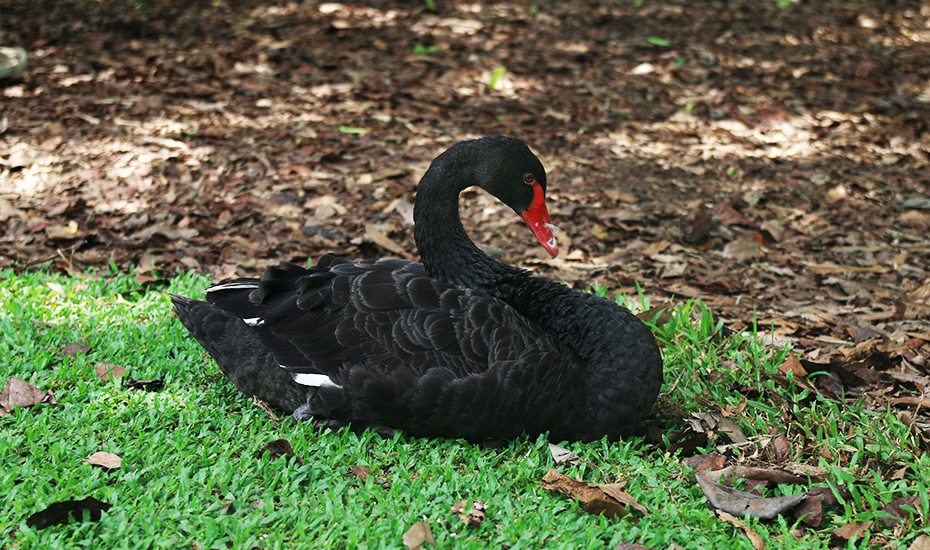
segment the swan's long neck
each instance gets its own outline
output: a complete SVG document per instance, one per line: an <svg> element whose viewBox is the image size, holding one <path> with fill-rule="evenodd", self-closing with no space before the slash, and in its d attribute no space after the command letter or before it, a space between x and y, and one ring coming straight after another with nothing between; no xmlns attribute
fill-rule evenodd
<svg viewBox="0 0 930 550"><path fill-rule="evenodd" d="M468 165L451 159L445 159L441 156L431 166L418 185L414 209L414 232L415 242L426 270L432 277L464 287L488 290L494 286L500 277L516 269L492 260L473 243L466 233L459 214L459 193L475 181L469 181L470 175Z"/></svg>

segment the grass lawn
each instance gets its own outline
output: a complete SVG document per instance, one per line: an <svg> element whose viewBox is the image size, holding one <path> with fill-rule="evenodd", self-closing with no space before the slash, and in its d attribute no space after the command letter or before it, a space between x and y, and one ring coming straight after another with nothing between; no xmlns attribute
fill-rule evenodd
<svg viewBox="0 0 930 550"><path fill-rule="evenodd" d="M686 548L751 548L748 537L716 516L682 459L636 437L617 443L563 443L586 462L581 465L555 467L545 439L521 439L495 449L462 442L358 435L346 431L317 433L284 417L279 425L247 397L240 394L171 314L166 291L200 297L210 281L201 275L183 274L148 291L127 275L72 278L38 272L19 275L0 270L0 385L13 375L56 395L57 405L41 404L0 417L0 548L244 548L403 547L402 536L414 522L426 521L440 547L610 547L629 542L664 549L674 542ZM771 549L829 547L831 532L847 523L877 520L856 546L895 539L903 548L927 528L924 516L902 525L896 533L882 527L883 505L899 497L917 495L926 512L930 460L918 452L913 433L890 411L873 411L811 394L794 384L777 384L773 377L787 353L760 345L763 333L714 338L715 324L708 312L687 303L673 311L672 319L658 329L667 369L663 400L693 412L738 405L749 394L745 409L733 417L751 441L760 442L772 433L787 435L791 444L787 461L826 469L826 487L845 485L849 492L836 509L824 513L824 526L792 535L799 522L790 516L766 522L746 520ZM626 482L626 490L650 511L616 520L586 514L573 500L542 490L538 481L552 467L592 483ZM100 519L33 530L25 519L55 501L92 496L113 505ZM449 509L462 498L487 502L487 521L469 529ZM255 458L266 442L286 438L302 460ZM122 456L122 467L111 472L81 461L98 450ZM101 361L126 367L123 380L103 382L94 371ZM163 379L161 391L144 391L126 387L126 379ZM755 454L758 445L728 451L730 463ZM61 351L77 341L91 349L70 357ZM774 494L802 492L811 486L781 486ZM351 471L361 465L373 472L364 482ZM659 420L659 427L672 432L674 420ZM906 466L902 480L888 473Z"/></svg>

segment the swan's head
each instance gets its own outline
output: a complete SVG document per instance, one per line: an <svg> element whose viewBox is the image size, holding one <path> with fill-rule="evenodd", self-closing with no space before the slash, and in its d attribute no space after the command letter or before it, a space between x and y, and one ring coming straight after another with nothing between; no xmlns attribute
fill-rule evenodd
<svg viewBox="0 0 930 550"><path fill-rule="evenodd" d="M546 251L554 258L558 253L558 245L553 233L554 226L550 220L545 200L547 182L545 169L540 161L527 145L518 139L502 136L492 136L476 140L473 144L477 149L477 158L474 164L474 176L478 185L510 207L521 217Z"/></svg>

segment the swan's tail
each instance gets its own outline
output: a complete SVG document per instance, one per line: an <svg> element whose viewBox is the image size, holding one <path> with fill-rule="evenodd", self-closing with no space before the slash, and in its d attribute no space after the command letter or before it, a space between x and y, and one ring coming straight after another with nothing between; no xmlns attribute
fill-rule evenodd
<svg viewBox="0 0 930 550"><path fill-rule="evenodd" d="M308 388L296 383L288 372L278 366L271 354L263 345L258 337L244 321L213 304L172 294L171 299L177 318L217 362L224 373L242 392L256 397L288 412L292 412L306 402Z"/></svg>

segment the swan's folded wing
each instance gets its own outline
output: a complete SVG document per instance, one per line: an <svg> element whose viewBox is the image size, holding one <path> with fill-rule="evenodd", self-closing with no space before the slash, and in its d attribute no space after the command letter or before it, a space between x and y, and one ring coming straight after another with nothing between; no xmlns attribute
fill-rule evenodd
<svg viewBox="0 0 930 550"><path fill-rule="evenodd" d="M504 304L483 292L459 288L430 278L420 264L397 260L357 262L333 261L322 263L311 270L289 267L271 268L263 276L259 288L250 291L251 302L232 304L226 299L223 306L255 316L255 307L261 313L249 323L280 365L295 374L327 376L333 383L343 385L350 369L360 365L382 372L404 370L415 378L438 366L456 378L486 371L491 363L512 360L520 356L539 334L537 329Z"/></svg>

